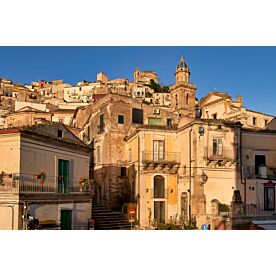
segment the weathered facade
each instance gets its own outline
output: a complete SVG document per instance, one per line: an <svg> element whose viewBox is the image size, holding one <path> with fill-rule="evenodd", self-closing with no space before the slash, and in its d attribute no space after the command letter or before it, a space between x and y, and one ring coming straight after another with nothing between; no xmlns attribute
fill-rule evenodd
<svg viewBox="0 0 276 276"><path fill-rule="evenodd" d="M243 105L242 98L232 99L227 93L213 91L199 101L195 97L196 85L190 81L190 69L182 56L176 67L175 76L175 83L169 86L164 86L158 83L158 77L156 72L135 70L133 82L123 78L110 80L103 72L99 73L95 82L84 81L78 82L76 86L64 85L60 81L52 82L41 81L29 87L25 97L32 93L38 98L34 102L38 103L42 100L60 107L46 110L33 110L34 106L10 112L6 119L8 126L34 125L40 120L58 121L67 124L86 145L94 150L89 162L78 159L82 167L84 161L93 178L93 199L108 208L121 211L128 215L129 208L136 208L136 220L140 227L151 227L157 223L174 223L184 225L207 225L212 229L236 229L245 227L251 220L272 218L276 207L275 198L276 152L275 148L276 130L275 117L270 115L246 109ZM13 84L4 79L5 92L1 91L1 99L3 110L15 108L12 94ZM72 155L81 155L80 147L68 152ZM24 132L20 131L15 136L20 140ZM55 221L59 221L58 211L53 211L56 217ZM16 97L22 94L22 89L17 89ZM23 203L18 203L16 208L20 211ZM10 175L5 168L3 178ZM12 212L9 204L5 212ZM32 157L31 165L32 161L39 157Z"/></svg>
<svg viewBox="0 0 276 276"><path fill-rule="evenodd" d="M31 216L39 220L39 227L54 226L60 229L88 229L88 221L91 217L91 200L89 174L89 163L91 152L90 148L84 144L76 137L63 125L59 123L50 123L46 125L40 125L29 127L5 129L0 130L0 152L2 159L0 166L0 212L1 216L0 225L0 229L26 229L29 221L27 217Z"/></svg>

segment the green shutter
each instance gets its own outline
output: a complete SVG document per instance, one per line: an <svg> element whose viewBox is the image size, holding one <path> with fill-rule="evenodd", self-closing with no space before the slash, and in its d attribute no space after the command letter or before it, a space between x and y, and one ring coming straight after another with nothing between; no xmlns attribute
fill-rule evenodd
<svg viewBox="0 0 276 276"><path fill-rule="evenodd" d="M100 117L100 125L103 126L104 124L104 114L101 114Z"/></svg>
<svg viewBox="0 0 276 276"><path fill-rule="evenodd" d="M69 181L70 175L69 176L70 165L69 167L70 163L69 160L65 160L59 159L58 162L58 192L61 193L69 193Z"/></svg>
<svg viewBox="0 0 276 276"><path fill-rule="evenodd" d="M61 210L60 225L60 229L63 230L71 230L72 228L72 211L70 210Z"/></svg>
<svg viewBox="0 0 276 276"><path fill-rule="evenodd" d="M148 124L151 125L162 125L162 121L161 118L148 118Z"/></svg>

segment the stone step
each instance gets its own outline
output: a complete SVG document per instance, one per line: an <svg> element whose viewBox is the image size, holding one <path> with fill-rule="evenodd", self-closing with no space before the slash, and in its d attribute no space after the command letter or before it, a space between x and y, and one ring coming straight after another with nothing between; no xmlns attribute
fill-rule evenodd
<svg viewBox="0 0 276 276"><path fill-rule="evenodd" d="M92 217L95 221L95 229L98 230L128 230L132 227L130 227L130 223L125 218L122 212L109 210L100 204L94 203L92 205Z"/></svg>
<svg viewBox="0 0 276 276"><path fill-rule="evenodd" d="M112 223L110 222L115 223L121 223L121 222L125 223L125 220L122 218L113 218L115 217L111 218L108 218L108 221L107 218L100 218L94 217L95 222L100 223L106 223L106 222L110 223L108 222Z"/></svg>
<svg viewBox="0 0 276 276"><path fill-rule="evenodd" d="M131 227L130 225L122 224L121 225L117 224L107 224L103 225L103 224L95 228L98 229L96 228L103 230L109 230L124 229L128 230L132 228Z"/></svg>

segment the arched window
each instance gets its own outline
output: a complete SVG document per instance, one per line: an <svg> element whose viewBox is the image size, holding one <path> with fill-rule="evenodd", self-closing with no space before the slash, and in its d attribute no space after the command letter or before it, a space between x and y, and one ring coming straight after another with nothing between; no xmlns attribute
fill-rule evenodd
<svg viewBox="0 0 276 276"><path fill-rule="evenodd" d="M163 177L159 175L154 177L154 198L165 198L165 188L164 177Z"/></svg>
<svg viewBox="0 0 276 276"><path fill-rule="evenodd" d="M190 104L189 103L189 95L187 93L186 98L186 105Z"/></svg>

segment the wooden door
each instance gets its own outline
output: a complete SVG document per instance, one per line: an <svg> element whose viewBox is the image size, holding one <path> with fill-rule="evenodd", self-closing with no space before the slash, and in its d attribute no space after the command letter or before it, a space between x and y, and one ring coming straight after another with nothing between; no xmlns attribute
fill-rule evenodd
<svg viewBox="0 0 276 276"><path fill-rule="evenodd" d="M60 229L63 230L71 230L72 228L72 210L61 210L61 217L60 222L61 220Z"/></svg>
<svg viewBox="0 0 276 276"><path fill-rule="evenodd" d="M182 193L181 198L181 216L182 218L184 223L186 223L188 220L188 194L186 193Z"/></svg>
<svg viewBox="0 0 276 276"><path fill-rule="evenodd" d="M165 201L154 201L154 219L156 219L158 223L165 223Z"/></svg>

